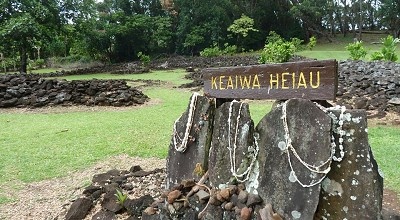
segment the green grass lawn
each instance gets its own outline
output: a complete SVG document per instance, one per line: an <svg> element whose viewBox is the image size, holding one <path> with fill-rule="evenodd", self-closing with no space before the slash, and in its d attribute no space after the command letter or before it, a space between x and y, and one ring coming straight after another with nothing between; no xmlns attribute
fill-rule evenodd
<svg viewBox="0 0 400 220"><path fill-rule="evenodd" d="M320 60L332 59L341 60L345 60L350 59L350 54L345 48L348 44L353 42L353 37L344 37L339 36L335 38L334 37L333 42L329 42L322 40L322 42L317 42L317 44L313 50L306 50L298 52L296 54L307 57L314 58ZM369 62L371 59L371 54L376 51L380 51L382 44L376 44L382 37L386 37L386 35L364 35L363 40L363 44L368 53L364 60ZM400 49L398 46L396 52L396 53L400 59Z"/></svg>

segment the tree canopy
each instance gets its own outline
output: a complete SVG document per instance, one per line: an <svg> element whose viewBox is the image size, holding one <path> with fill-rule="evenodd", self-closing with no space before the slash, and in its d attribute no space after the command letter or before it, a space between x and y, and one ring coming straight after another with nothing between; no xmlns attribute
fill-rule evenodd
<svg viewBox="0 0 400 220"><path fill-rule="evenodd" d="M150 55L178 53L179 54L196 55L205 48L215 45L234 45L243 50L262 49L269 32L274 31L286 39L295 37L307 41L312 36L330 38L340 34L344 36L351 35L359 38L362 30L390 30L395 38L400 36L400 3L396 0L359 0L355 1L339 0L251 0L247 1L231 0L204 0L200 1L186 0L105 0L101 1L91 0L0 0L0 51L3 59L10 57L18 57L20 61L20 71L25 73L28 60L58 56L81 56L111 62L130 61L136 59L139 52Z"/></svg>

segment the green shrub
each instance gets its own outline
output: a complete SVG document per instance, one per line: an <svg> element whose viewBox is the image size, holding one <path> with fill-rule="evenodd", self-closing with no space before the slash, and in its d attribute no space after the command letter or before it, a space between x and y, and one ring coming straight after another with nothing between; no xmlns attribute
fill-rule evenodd
<svg viewBox="0 0 400 220"><path fill-rule="evenodd" d="M301 44L305 41L298 38L291 38L291 42L292 42L296 49L296 52L304 50L304 46Z"/></svg>
<svg viewBox="0 0 400 220"><path fill-rule="evenodd" d="M235 45L230 45L227 43L224 44L224 48L221 50L217 44L215 42L212 47L209 47L204 49L200 52L200 56L205 57L214 57L224 55L232 55L236 53L237 51L237 46Z"/></svg>
<svg viewBox="0 0 400 220"><path fill-rule="evenodd" d="M270 31L268 37L267 35L265 44L273 43L277 43L275 42L282 40L282 37L274 31Z"/></svg>
<svg viewBox="0 0 400 220"><path fill-rule="evenodd" d="M367 55L367 52L363 45L362 41L356 41L358 42L350 43L345 47L350 53L350 55L351 59L355 60L359 60L363 58Z"/></svg>
<svg viewBox="0 0 400 220"><path fill-rule="evenodd" d="M383 54L379 51L376 51L372 53L371 56L371 60L383 60L384 58Z"/></svg>
<svg viewBox="0 0 400 220"><path fill-rule="evenodd" d="M317 41L316 37L312 36L309 40L308 45L307 43L307 47L310 51L311 50L316 46L317 42Z"/></svg>
<svg viewBox="0 0 400 220"><path fill-rule="evenodd" d="M38 59L33 62L33 66L36 68L43 68L45 65L45 60L43 59Z"/></svg>
<svg viewBox="0 0 400 220"><path fill-rule="evenodd" d="M271 38L267 37L268 42L261 53L259 60L259 63L263 63L272 62L276 63L287 62L294 54L296 50L296 47L293 42L286 41L279 36L279 38L277 38L276 33L273 32Z"/></svg>
<svg viewBox="0 0 400 220"><path fill-rule="evenodd" d="M144 53L140 52L139 51L137 55L142 63L143 66L148 66L151 60L149 55L145 55Z"/></svg>
<svg viewBox="0 0 400 220"><path fill-rule="evenodd" d="M371 55L371 59L374 60L381 60L392 61L394 62L398 60L398 57L395 52L396 50L397 43L399 43L400 41L400 39L396 38L392 38L394 37L390 35L385 38L381 39L383 46L380 51L375 52Z"/></svg>
<svg viewBox="0 0 400 220"><path fill-rule="evenodd" d="M209 47L204 49L200 52L200 56L205 57L214 57L222 55L222 52L216 43L214 43L212 47Z"/></svg>
<svg viewBox="0 0 400 220"><path fill-rule="evenodd" d="M396 62L395 61L399 60L395 52L396 50L397 43L400 41L398 38L392 38L394 37L390 35L386 38L382 39L383 47L381 50L384 60Z"/></svg>
<svg viewBox="0 0 400 220"><path fill-rule="evenodd" d="M225 43L224 46L225 48L223 50L223 54L228 55L234 55L237 51L237 46L235 45L230 45L227 43Z"/></svg>

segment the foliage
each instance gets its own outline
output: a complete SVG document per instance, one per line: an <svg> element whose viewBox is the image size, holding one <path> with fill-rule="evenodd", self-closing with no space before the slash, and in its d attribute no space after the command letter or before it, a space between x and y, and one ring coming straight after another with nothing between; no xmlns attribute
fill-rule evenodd
<svg viewBox="0 0 400 220"><path fill-rule="evenodd" d="M222 52L217 44L215 44L211 47L209 47L204 49L200 52L200 56L205 57L214 57L222 55Z"/></svg>
<svg viewBox="0 0 400 220"><path fill-rule="evenodd" d="M374 52L371 56L371 59L374 60L381 60L392 61L394 62L398 60L398 57L396 53L396 47L398 42L399 44L400 40L400 39L394 37L390 35L381 40L383 45L381 49L381 51Z"/></svg>
<svg viewBox="0 0 400 220"><path fill-rule="evenodd" d="M223 54L226 55L234 55L237 51L237 46L235 45L230 45L227 43L224 44Z"/></svg>
<svg viewBox="0 0 400 220"><path fill-rule="evenodd" d="M266 42L265 42L266 44L271 43L275 43L281 40L282 40L281 36L274 31L270 31L268 36L266 38Z"/></svg>
<svg viewBox="0 0 400 220"><path fill-rule="evenodd" d="M276 34L272 34L272 38L271 42L267 43L262 51L259 59L259 63L264 63L271 62L276 63L287 62L294 54L296 50L296 47L292 41L286 41L282 38L281 37L277 38Z"/></svg>
<svg viewBox="0 0 400 220"><path fill-rule="evenodd" d="M142 63L143 66L147 67L149 64L151 60L149 55L146 55L141 52L140 51L137 55Z"/></svg>
<svg viewBox="0 0 400 220"><path fill-rule="evenodd" d="M302 43L305 41L298 38L291 38L291 42L295 47L296 48L296 52L304 50L304 48L302 44Z"/></svg>
<svg viewBox="0 0 400 220"><path fill-rule="evenodd" d="M0 47L3 47L7 51L12 51L10 52L18 51L20 58L20 72L26 72L28 62L28 53L32 53L36 50L34 48L41 45L45 42L49 42L52 36L57 34L59 27L63 22L60 16L60 8L56 1L47 1L45 2L37 0L22 0L17 3L12 1L5 1L0 5L3 7L0 14L0 38L2 39L0 42ZM11 54L6 54L7 56Z"/></svg>
<svg viewBox="0 0 400 220"><path fill-rule="evenodd" d="M254 20L251 18L243 14L242 15L239 19L234 20L233 24L230 25L227 30L231 32L244 38L246 38L251 31L258 32L258 30L253 27L254 25Z"/></svg>
<svg viewBox="0 0 400 220"><path fill-rule="evenodd" d="M346 48L346 50L350 52L350 55L351 59L355 60L359 60L364 58L367 54L367 52L363 45L363 42L361 41L356 41L356 42L348 44L345 48Z"/></svg>
<svg viewBox="0 0 400 220"><path fill-rule="evenodd" d="M311 50L316 46L317 42L317 40L315 36L312 36L309 40L308 45L307 43L307 47L310 51Z"/></svg>
<svg viewBox="0 0 400 220"><path fill-rule="evenodd" d="M127 199L127 194L123 194L122 192L117 189L116 190L116 194L113 195L115 195L117 199L117 203L121 205L125 204L124 203Z"/></svg>
<svg viewBox="0 0 400 220"><path fill-rule="evenodd" d="M400 41L400 39L398 38L392 38L394 37L390 35L386 38L382 39L383 47L381 51L385 60L389 61L393 61L393 62L398 60L398 58L395 52L396 50L396 46Z"/></svg>
<svg viewBox="0 0 400 220"><path fill-rule="evenodd" d="M214 57L224 55L232 55L236 53L237 51L237 46L235 45L230 45L227 43L224 44L224 48L222 50L215 42L212 47L208 47L204 49L200 52L200 56L205 57Z"/></svg>
<svg viewBox="0 0 400 220"><path fill-rule="evenodd" d="M376 51L372 53L371 56L371 60L383 60L384 58L383 54L381 53L383 52L377 51Z"/></svg>

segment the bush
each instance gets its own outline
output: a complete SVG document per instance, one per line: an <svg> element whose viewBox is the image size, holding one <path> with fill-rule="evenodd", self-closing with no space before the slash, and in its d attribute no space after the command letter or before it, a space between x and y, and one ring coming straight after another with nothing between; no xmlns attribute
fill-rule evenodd
<svg viewBox="0 0 400 220"><path fill-rule="evenodd" d="M294 54L296 50L296 47L294 43L286 41L279 36L279 38L277 38L276 33L273 33L271 37L273 38L266 37L268 42L261 53L259 60L259 63L263 63L272 62L276 63L287 62Z"/></svg>
<svg viewBox="0 0 400 220"><path fill-rule="evenodd" d="M383 46L381 50L381 51L374 52L371 56L371 59L374 60L381 60L392 61L394 62L398 60L398 57L395 52L396 50L397 43L400 42L400 39L399 39L389 35L385 38L381 39Z"/></svg>
<svg viewBox="0 0 400 220"><path fill-rule="evenodd" d="M200 52L200 56L205 57L214 57L222 55L222 51L219 48L215 42L212 47L209 47L204 49Z"/></svg>
<svg viewBox="0 0 400 220"><path fill-rule="evenodd" d="M296 52L304 50L304 46L302 44L304 41L298 38L291 38L291 42L292 42L296 49Z"/></svg>
<svg viewBox="0 0 400 220"><path fill-rule="evenodd" d="M384 60L396 62L395 61L399 60L395 52L396 50L397 43L400 41L398 38L392 38L394 37L389 35L387 38L382 39L383 47L381 50Z"/></svg>
<svg viewBox="0 0 400 220"><path fill-rule="evenodd" d="M371 54L371 60L383 60L384 58L383 54L379 51L375 51L375 52Z"/></svg>
<svg viewBox="0 0 400 220"><path fill-rule="evenodd" d="M345 48L350 52L350 55L351 59L355 60L359 60L363 58L367 55L367 52L363 45L362 41L358 41L353 43L348 44Z"/></svg>
<svg viewBox="0 0 400 220"><path fill-rule="evenodd" d="M149 64L151 60L149 55L145 55L144 53L140 52L139 51L137 55L142 63L143 66L147 67Z"/></svg>
<svg viewBox="0 0 400 220"><path fill-rule="evenodd" d="M234 55L237 51L237 46L235 45L230 45L227 43L225 43L224 46L225 48L223 50L223 54L228 55Z"/></svg>
<svg viewBox="0 0 400 220"><path fill-rule="evenodd" d="M277 43L275 42L282 40L282 37L274 31L270 31L268 37L267 35L265 44L273 43Z"/></svg>
<svg viewBox="0 0 400 220"><path fill-rule="evenodd" d="M224 44L224 48L221 50L215 42L212 47L209 47L204 49L200 52L200 56L205 57L214 57L224 55L232 55L236 53L237 51L237 46L235 45L230 45L227 43Z"/></svg>
<svg viewBox="0 0 400 220"><path fill-rule="evenodd" d="M316 46L317 41L316 37L312 36L309 40L308 45L307 43L307 47L310 51L311 50Z"/></svg>

